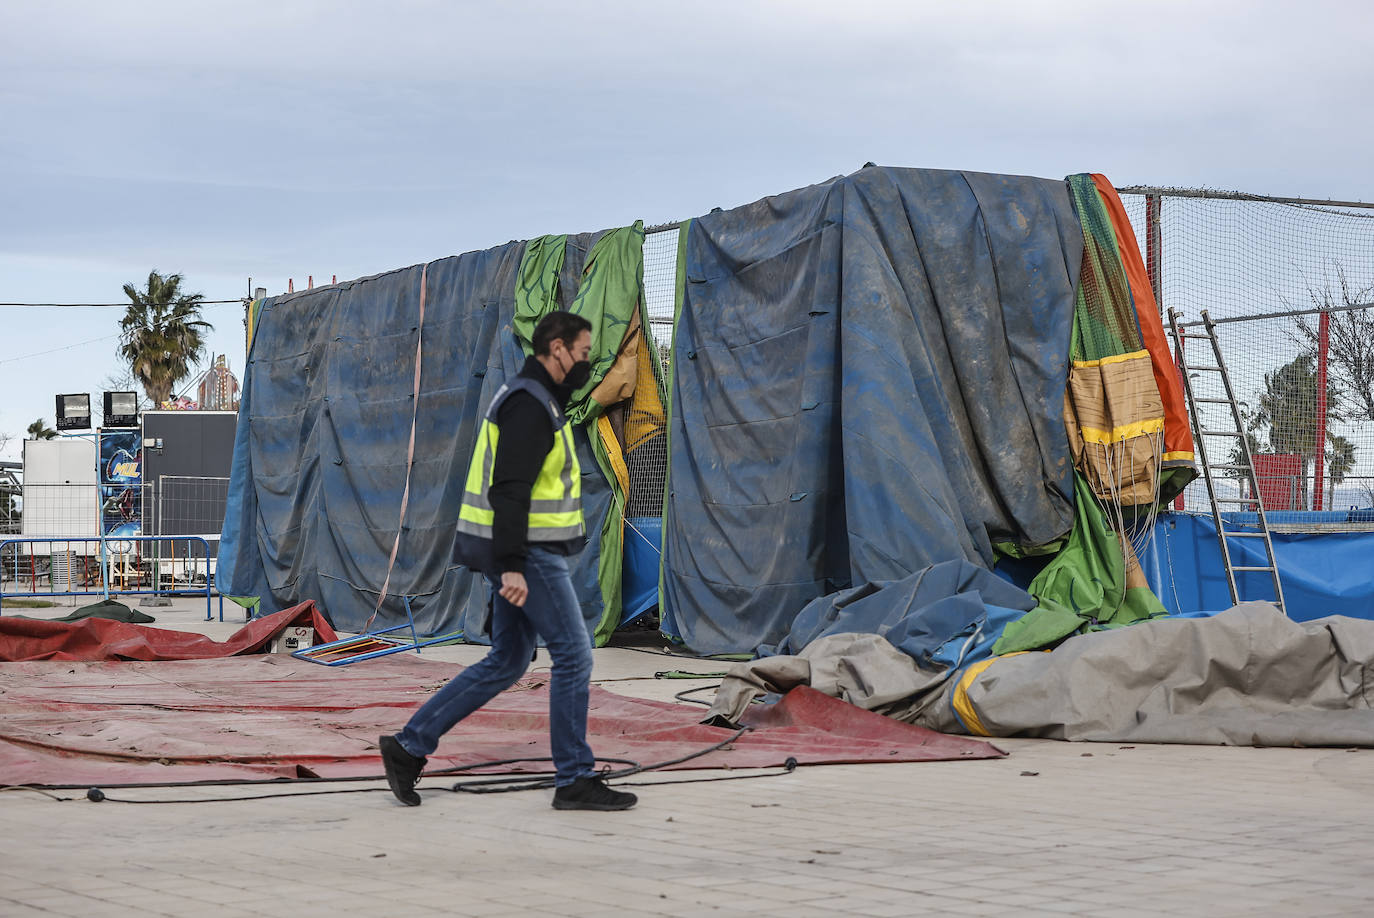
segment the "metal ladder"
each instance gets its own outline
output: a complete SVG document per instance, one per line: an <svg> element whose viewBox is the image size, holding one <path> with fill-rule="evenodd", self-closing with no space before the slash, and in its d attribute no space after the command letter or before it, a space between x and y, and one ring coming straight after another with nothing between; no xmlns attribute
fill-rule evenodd
<svg viewBox="0 0 1374 918"><path fill-rule="evenodd" d="M1201 322L1179 322L1180 310L1170 308L1169 322L1190 411L1202 473L1207 489L1231 598L1233 604L1241 602L1235 576L1236 572L1268 572L1272 579L1276 606L1284 610L1283 594L1266 516L1253 466L1253 459L1240 410L1215 332L1215 323L1206 310L1201 310ZM1221 504L1254 505L1258 518L1258 532L1228 530L1221 511ZM1228 539L1261 539L1268 564L1264 565L1234 565ZM1215 469L1241 473L1248 482L1250 497L1218 497L1212 473ZM1206 441L1209 437L1238 439L1243 463L1210 463ZM1199 404L1223 404L1229 406L1233 422L1230 430L1208 430L1203 427ZM1225 398L1198 397L1193 391L1192 374L1219 373L1226 394ZM1214 364L1189 364L1185 345L1186 340L1205 340L1210 342ZM1201 326L1206 333L1184 331Z"/></svg>

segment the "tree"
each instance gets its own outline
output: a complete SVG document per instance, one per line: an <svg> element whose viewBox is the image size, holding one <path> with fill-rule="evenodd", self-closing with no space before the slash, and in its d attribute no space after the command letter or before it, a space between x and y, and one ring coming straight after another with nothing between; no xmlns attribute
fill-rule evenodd
<svg viewBox="0 0 1374 918"><path fill-rule="evenodd" d="M175 385L190 374L192 367L205 352L203 333L213 327L201 318L202 294L185 294L181 288L184 278L178 273L164 277L154 270L149 273L145 289L140 290L132 284L125 284L122 289L131 302L120 322L120 342L118 353L128 364L134 376L142 385L150 402L156 406L169 399Z"/></svg>
<svg viewBox="0 0 1374 918"><path fill-rule="evenodd" d="M1363 417L1374 421L1374 309L1351 309L1346 311L1330 313L1328 319L1328 376ZM1342 265L1337 264L1335 268L1340 289L1338 295L1329 287L1319 290L1309 288L1309 295L1317 308L1328 309L1338 306L1356 306L1374 302L1374 284L1358 290L1352 288ZM1295 319L1300 333L1293 339L1306 347L1316 348L1319 342L1319 324L1305 316Z"/></svg>
<svg viewBox="0 0 1374 918"><path fill-rule="evenodd" d="M1255 415L1259 427L1268 428L1269 448L1276 453L1297 454L1301 459L1300 494L1301 506L1308 506L1308 473L1316 455L1318 402L1317 393L1316 354L1311 351L1305 351L1277 370L1264 374L1264 386ZM1326 406L1328 422L1341 420L1339 395L1328 378Z"/></svg>
<svg viewBox="0 0 1374 918"><path fill-rule="evenodd" d="M1325 465L1329 483L1327 500L1325 505L1328 510L1334 509L1334 493L1336 485L1340 484L1355 467L1355 444L1340 435L1328 434L1327 439L1329 447L1325 455Z"/></svg>
<svg viewBox="0 0 1374 918"><path fill-rule="evenodd" d="M1241 402L1240 412L1242 423L1242 428L1251 457L1264 451L1264 447L1260 440L1259 435L1263 427L1256 410L1251 409L1245 402ZM1233 466L1230 477L1234 478L1242 496L1246 496L1245 481L1249 480L1245 468L1251 464L1247 461L1245 448L1237 441L1232 447L1226 460L1227 464Z"/></svg>
<svg viewBox="0 0 1374 918"><path fill-rule="evenodd" d="M28 425L26 432L28 439L35 440L48 440L55 439L58 435L57 431L47 427L44 420L40 418Z"/></svg>

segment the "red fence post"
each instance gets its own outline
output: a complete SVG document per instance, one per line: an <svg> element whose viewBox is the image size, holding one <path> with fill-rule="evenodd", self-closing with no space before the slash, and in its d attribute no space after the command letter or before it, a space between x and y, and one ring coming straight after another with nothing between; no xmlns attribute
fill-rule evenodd
<svg viewBox="0 0 1374 918"><path fill-rule="evenodd" d="M1329 313L1322 311L1319 317L1317 381L1317 413L1314 454L1315 469L1314 482L1313 509L1319 511L1323 509L1324 456L1327 420L1327 364L1329 341Z"/></svg>

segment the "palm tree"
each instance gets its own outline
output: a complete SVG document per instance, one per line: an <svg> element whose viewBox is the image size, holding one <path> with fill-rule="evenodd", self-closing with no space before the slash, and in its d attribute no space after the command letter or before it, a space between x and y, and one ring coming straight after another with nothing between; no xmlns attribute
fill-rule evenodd
<svg viewBox="0 0 1374 918"><path fill-rule="evenodd" d="M50 440L56 438L58 435L57 431L47 427L44 420L40 418L29 425L26 430L27 438L33 440Z"/></svg>
<svg viewBox="0 0 1374 918"><path fill-rule="evenodd" d="M149 273L145 289L140 290L132 284L125 284L122 289L131 302L120 322L119 355L126 360L134 376L142 385L150 401L156 406L169 399L176 383L190 375L191 368L205 352L203 333L213 327L201 318L202 295L182 293L183 275L171 274L165 277L154 270Z"/></svg>
<svg viewBox="0 0 1374 918"><path fill-rule="evenodd" d="M1354 457L1356 446L1346 438L1335 434L1328 434L1327 439L1329 447L1325 455L1326 471L1329 483L1326 510L1334 510L1334 493L1336 485L1344 481L1346 477L1355 467Z"/></svg>

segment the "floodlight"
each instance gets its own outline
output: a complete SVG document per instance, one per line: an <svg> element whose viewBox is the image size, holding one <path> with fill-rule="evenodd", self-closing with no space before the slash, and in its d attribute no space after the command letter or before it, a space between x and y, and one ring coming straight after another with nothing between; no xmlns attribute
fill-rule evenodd
<svg viewBox="0 0 1374 918"><path fill-rule="evenodd" d="M136 392L128 391L105 391L104 396L104 418L102 426L108 428L137 427L139 423L138 410L138 396Z"/></svg>
<svg viewBox="0 0 1374 918"><path fill-rule="evenodd" d="M66 430L91 429L91 421L90 398L89 394L57 394L56 399L56 415L57 427L59 431Z"/></svg>

